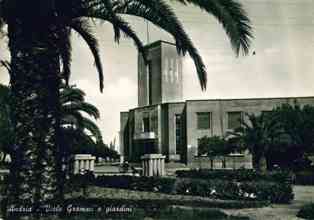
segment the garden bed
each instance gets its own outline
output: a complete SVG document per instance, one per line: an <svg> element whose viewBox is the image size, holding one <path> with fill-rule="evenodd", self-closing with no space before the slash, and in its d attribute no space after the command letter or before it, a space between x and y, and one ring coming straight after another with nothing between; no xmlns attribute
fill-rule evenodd
<svg viewBox="0 0 314 220"><path fill-rule="evenodd" d="M139 191L154 192L183 195L197 196L214 199L229 200L268 201L274 203L289 203L293 198L292 186L288 183L283 183L259 181L244 182L226 181L218 179L208 180L188 178L168 178L146 177L124 176L107 176L95 177L91 175L75 175L70 182L72 183L71 188L73 189L77 189L88 186L96 186L100 187L124 189Z"/></svg>

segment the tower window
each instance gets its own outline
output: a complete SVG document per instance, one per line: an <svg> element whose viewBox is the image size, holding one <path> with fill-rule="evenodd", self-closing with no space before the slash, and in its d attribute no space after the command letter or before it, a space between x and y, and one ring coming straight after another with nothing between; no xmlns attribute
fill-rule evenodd
<svg viewBox="0 0 314 220"><path fill-rule="evenodd" d="M150 121L149 117L144 117L143 120L143 132L150 132Z"/></svg>
<svg viewBox="0 0 314 220"><path fill-rule="evenodd" d="M148 85L149 105L153 104L152 103L152 83L153 85L152 78L152 61L150 61L152 60L148 61L148 76L147 74L148 80Z"/></svg>
<svg viewBox="0 0 314 220"><path fill-rule="evenodd" d="M176 114L175 117L175 136L176 140L175 138L176 146L176 154L181 154L182 152L181 146L182 132L181 128L182 124L182 121L181 114Z"/></svg>

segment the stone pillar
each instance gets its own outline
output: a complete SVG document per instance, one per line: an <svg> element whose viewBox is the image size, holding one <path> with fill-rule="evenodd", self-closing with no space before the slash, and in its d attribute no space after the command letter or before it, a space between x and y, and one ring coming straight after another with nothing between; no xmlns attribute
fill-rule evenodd
<svg viewBox="0 0 314 220"><path fill-rule="evenodd" d="M79 165L79 161L77 160L75 160L74 163L74 171L75 175L77 173L79 173L80 169Z"/></svg>
<svg viewBox="0 0 314 220"><path fill-rule="evenodd" d="M142 161L143 171L143 175L146 176L161 176L165 175L165 156L164 156L160 154L145 154L145 155L141 157Z"/></svg>
<svg viewBox="0 0 314 220"><path fill-rule="evenodd" d="M165 169L165 161L163 157L161 160L161 176L164 176L166 174Z"/></svg>
<svg viewBox="0 0 314 220"><path fill-rule="evenodd" d="M95 160L91 159L90 162L90 170L93 171L94 171L95 165Z"/></svg>
<svg viewBox="0 0 314 220"><path fill-rule="evenodd" d="M74 168L73 173L76 174L80 173L82 171L84 172L89 171L93 172L94 170L94 164L96 159L97 158L89 154L77 154L75 155L74 156Z"/></svg>

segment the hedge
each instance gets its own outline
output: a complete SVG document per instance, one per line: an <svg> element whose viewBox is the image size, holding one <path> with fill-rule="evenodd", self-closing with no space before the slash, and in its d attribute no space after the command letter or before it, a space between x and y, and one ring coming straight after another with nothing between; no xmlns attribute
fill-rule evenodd
<svg viewBox="0 0 314 220"><path fill-rule="evenodd" d="M202 169L198 169L200 170L176 171L176 173L177 177L184 178L197 178L209 180L214 179L221 179L226 180L243 182L244 181L267 181L283 183L286 182L290 182L292 177L290 173L286 171L276 171L265 173L259 173L253 170L246 169L230 170L216 170Z"/></svg>
<svg viewBox="0 0 314 220"><path fill-rule="evenodd" d="M290 184L280 184L273 182L257 181L259 182L239 182L219 180L205 180L207 181L196 179L184 179L177 185L175 193L179 194L190 195L196 195L205 197L223 199L244 200L248 200L269 201L272 203L288 203L294 198L292 187Z"/></svg>
<svg viewBox="0 0 314 220"><path fill-rule="evenodd" d="M91 185L102 187L113 188L125 189L142 191L153 192L171 193L175 184L176 179L172 178L145 177L131 176L103 176L95 177L88 175L74 175L70 180L70 184L72 184L72 187L78 186L86 184Z"/></svg>
<svg viewBox="0 0 314 220"><path fill-rule="evenodd" d="M90 185L102 187L135 190L153 192L168 193L184 195L199 196L216 199L228 200L233 199L239 200L264 201L269 201L273 203L289 203L294 197L291 184L260 181L244 182L227 181L215 179L216 180L209 180L181 178L176 179L172 178L145 177L127 176L106 176L96 177L80 175L75 175L70 181L72 188Z"/></svg>

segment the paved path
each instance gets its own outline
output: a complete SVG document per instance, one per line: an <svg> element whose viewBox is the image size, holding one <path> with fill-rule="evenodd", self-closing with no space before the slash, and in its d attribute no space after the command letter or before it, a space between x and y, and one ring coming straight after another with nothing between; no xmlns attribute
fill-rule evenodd
<svg viewBox="0 0 314 220"><path fill-rule="evenodd" d="M295 197L291 204L283 205L272 205L268 207L261 208L255 209L250 209L224 210L226 214L235 215L241 215L250 217L253 220L297 220L302 218L295 217L301 206L310 202L314 202L314 186L294 186Z"/></svg>

